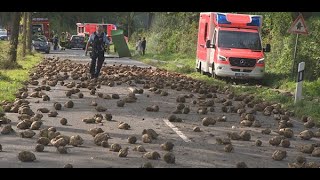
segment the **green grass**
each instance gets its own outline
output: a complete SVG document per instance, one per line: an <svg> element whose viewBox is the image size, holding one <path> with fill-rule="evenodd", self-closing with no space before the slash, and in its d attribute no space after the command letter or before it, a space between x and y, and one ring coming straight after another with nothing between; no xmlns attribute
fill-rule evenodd
<svg viewBox="0 0 320 180"><path fill-rule="evenodd" d="M21 66L21 68L13 69L8 70L0 69L0 101L6 100L13 101L15 98L14 94L15 94L18 89L22 87L22 82L28 80L29 76L29 71L36 65L40 62L42 58L41 54L35 53L37 54L32 55L28 55L22 60L20 56L18 56L18 59L17 64ZM0 46L1 49L5 49L7 44L5 43L1 43ZM3 52L2 53L2 57L4 57ZM0 59L3 63L3 58L2 60Z"/></svg>
<svg viewBox="0 0 320 180"><path fill-rule="evenodd" d="M312 117L319 122L320 120L320 102L319 100L317 101L304 101L298 102L296 106L290 107L292 108L296 111L294 112L299 116L307 115Z"/></svg>
<svg viewBox="0 0 320 180"><path fill-rule="evenodd" d="M316 81L310 82L308 81L304 81L303 84L303 96L305 96L307 98L311 98L320 97L320 78ZM296 82L294 82L290 81L290 82L285 83L279 87L282 89L286 89L292 92L295 90L296 86Z"/></svg>
<svg viewBox="0 0 320 180"><path fill-rule="evenodd" d="M151 65L154 65L160 68L164 68L168 70L169 71L188 74L194 72L194 57L186 56L188 55L174 54L164 54L160 55L146 54L145 56L141 56L139 55L135 52L133 52L133 59L138 59L141 61Z"/></svg>
<svg viewBox="0 0 320 180"><path fill-rule="evenodd" d="M217 80L199 73L195 72L195 57L185 55L177 54L163 54L161 55L149 53L144 56L137 55L131 46L131 51L133 55L132 58L143 62L147 64L152 65L159 68L163 68L169 71L181 73L198 80L204 81L208 84L218 85L219 87L223 87L227 86L233 90L237 94L241 94L245 93L254 95L256 99L260 99L266 101L276 103L280 103L286 108L294 111L297 117L301 117L304 115L310 116L316 120L320 122L320 80L313 82L304 82L303 95L305 99L294 105L294 97L290 97L266 87L246 86L235 87L222 80ZM296 83L288 80L286 75L282 74L274 74L268 73L265 78L266 83L267 87L276 88L294 93Z"/></svg>

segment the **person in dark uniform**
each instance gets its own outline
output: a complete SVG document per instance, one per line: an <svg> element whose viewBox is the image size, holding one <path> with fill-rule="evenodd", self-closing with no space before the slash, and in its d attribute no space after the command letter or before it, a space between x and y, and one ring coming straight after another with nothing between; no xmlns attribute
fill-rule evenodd
<svg viewBox="0 0 320 180"><path fill-rule="evenodd" d="M53 39L54 49L54 50L58 50L58 47L59 39L58 35L55 35Z"/></svg>
<svg viewBox="0 0 320 180"><path fill-rule="evenodd" d="M106 35L103 31L103 26L98 24L97 29L95 33L91 34L86 45L85 54L86 55L87 55L88 47L91 43L92 48L91 59L90 72L92 80L93 79L98 77L104 61L105 60L104 53L105 49L104 49L106 44L109 44L109 40L108 42Z"/></svg>
<svg viewBox="0 0 320 180"><path fill-rule="evenodd" d="M142 55L145 55L146 43L146 39L144 36L141 43L142 53Z"/></svg>

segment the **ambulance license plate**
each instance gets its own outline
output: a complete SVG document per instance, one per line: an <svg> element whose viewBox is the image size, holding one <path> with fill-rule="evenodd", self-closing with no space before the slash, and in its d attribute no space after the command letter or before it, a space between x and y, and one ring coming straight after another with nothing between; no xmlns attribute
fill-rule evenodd
<svg viewBox="0 0 320 180"><path fill-rule="evenodd" d="M240 77L245 77L250 75L246 73L245 73L235 73L235 76Z"/></svg>

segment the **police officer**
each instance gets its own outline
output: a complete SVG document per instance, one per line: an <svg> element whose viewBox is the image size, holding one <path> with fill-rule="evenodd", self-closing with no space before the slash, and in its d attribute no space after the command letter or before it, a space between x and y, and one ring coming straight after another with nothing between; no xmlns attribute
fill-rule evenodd
<svg viewBox="0 0 320 180"><path fill-rule="evenodd" d="M90 35L88 42L87 42L85 51L85 55L87 55L88 47L90 43L92 46L91 63L90 68L91 78L98 78L101 69L105 58L104 57L104 48L106 44L109 44L109 42L107 38L105 33L103 31L103 26L101 25L97 25L96 32Z"/></svg>
<svg viewBox="0 0 320 180"><path fill-rule="evenodd" d="M55 35L53 39L54 49L54 50L58 50L58 47L59 39L58 35Z"/></svg>

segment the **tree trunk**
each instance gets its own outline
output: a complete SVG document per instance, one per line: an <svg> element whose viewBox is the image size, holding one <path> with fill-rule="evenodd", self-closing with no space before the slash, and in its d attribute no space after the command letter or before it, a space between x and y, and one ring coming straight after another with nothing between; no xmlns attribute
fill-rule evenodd
<svg viewBox="0 0 320 180"><path fill-rule="evenodd" d="M128 41L130 41L130 35L131 37L130 32L130 11L127 16L127 29L128 37Z"/></svg>
<svg viewBox="0 0 320 180"><path fill-rule="evenodd" d="M154 14L151 12L149 12L148 15L148 20L147 29L150 29L151 27Z"/></svg>
<svg viewBox="0 0 320 180"><path fill-rule="evenodd" d="M19 30L19 26L21 14L21 12L13 12L12 21L12 25L11 27L12 31L10 41L10 46L8 54L9 60L9 61L13 62L16 62L17 58L17 50L18 44Z"/></svg>
<svg viewBox="0 0 320 180"><path fill-rule="evenodd" d="M27 12L27 35L26 39L27 43L26 42L27 48L28 55L29 54L31 54L32 50L32 44L31 46L32 40L32 12Z"/></svg>
<svg viewBox="0 0 320 180"><path fill-rule="evenodd" d="M127 25L128 36L128 40L129 42L132 32L131 33L133 22L133 21L135 14L134 12L128 12L127 17L127 21L128 27Z"/></svg>
<svg viewBox="0 0 320 180"><path fill-rule="evenodd" d="M27 29L27 12L24 12L23 15L23 32L22 37L23 35L22 44L22 57L25 57L26 53L26 45L27 41L26 43Z"/></svg>

